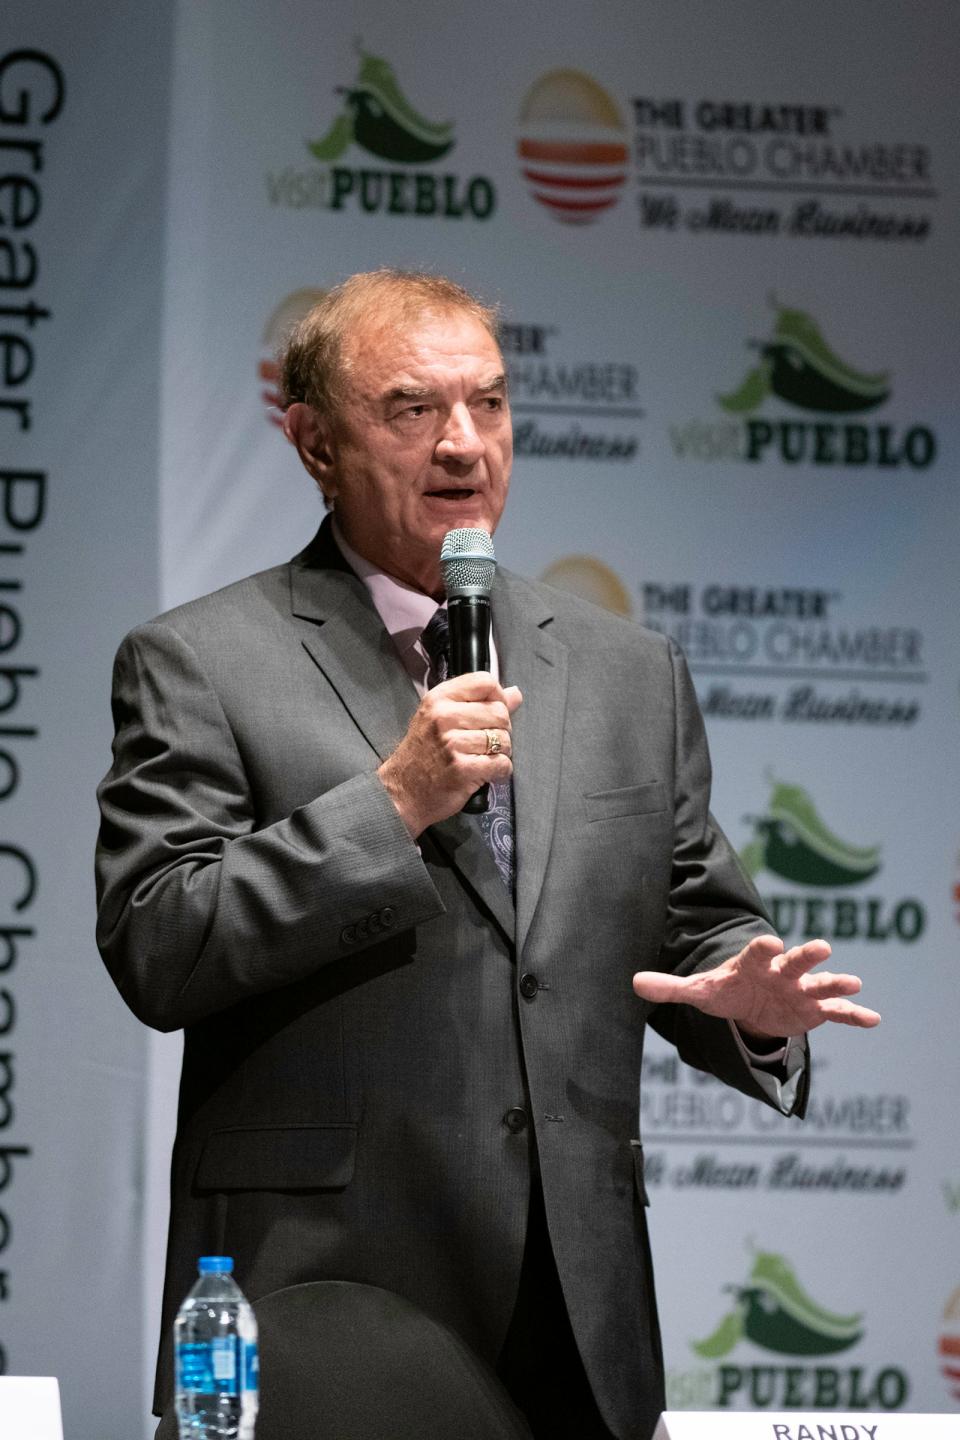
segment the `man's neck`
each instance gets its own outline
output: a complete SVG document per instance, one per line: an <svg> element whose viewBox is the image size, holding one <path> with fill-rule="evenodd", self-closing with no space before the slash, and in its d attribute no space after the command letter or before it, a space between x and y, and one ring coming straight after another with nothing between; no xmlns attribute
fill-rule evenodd
<svg viewBox="0 0 960 1440"><path fill-rule="evenodd" d="M413 583L409 580L396 574L360 551L345 538L334 513L331 518L334 538L344 557L358 576L366 582L374 576L381 577L402 588L416 594L430 597L437 605L445 600L444 588L438 574L436 586L420 583Z"/></svg>
<svg viewBox="0 0 960 1440"><path fill-rule="evenodd" d="M418 635L431 618L438 602L428 595L378 567L375 563L360 555L341 534L334 519L333 535L347 563L364 585L388 632L395 637L403 637L403 643L408 643L411 637Z"/></svg>

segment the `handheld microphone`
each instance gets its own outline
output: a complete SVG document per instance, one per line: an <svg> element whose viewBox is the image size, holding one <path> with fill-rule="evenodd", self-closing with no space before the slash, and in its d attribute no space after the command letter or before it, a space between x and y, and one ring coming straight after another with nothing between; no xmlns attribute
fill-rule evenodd
<svg viewBox="0 0 960 1440"><path fill-rule="evenodd" d="M447 597L450 653L449 673L450 677L481 670L488 670L490 665L490 634L491 618L490 593L495 575L496 563L492 540L486 532L477 528L457 528L449 531L444 538L440 558L440 569ZM465 813L485 813L489 803L489 787L485 784L471 796L462 808Z"/></svg>

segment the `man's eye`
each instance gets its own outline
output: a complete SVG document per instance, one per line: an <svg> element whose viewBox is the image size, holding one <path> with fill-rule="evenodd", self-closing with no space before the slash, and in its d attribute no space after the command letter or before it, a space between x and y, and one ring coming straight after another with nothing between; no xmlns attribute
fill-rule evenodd
<svg viewBox="0 0 960 1440"><path fill-rule="evenodd" d="M428 407L424 404L415 404L407 407L403 413L414 418L418 418L427 413Z"/></svg>
<svg viewBox="0 0 960 1440"><path fill-rule="evenodd" d="M502 410L504 405L504 397L500 395L495 395L491 396L483 397L481 404L482 408L491 412L496 412Z"/></svg>

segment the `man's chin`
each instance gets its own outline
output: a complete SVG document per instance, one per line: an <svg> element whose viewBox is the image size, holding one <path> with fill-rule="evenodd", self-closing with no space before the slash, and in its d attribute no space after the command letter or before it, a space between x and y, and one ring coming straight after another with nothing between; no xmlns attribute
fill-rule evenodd
<svg viewBox="0 0 960 1440"><path fill-rule="evenodd" d="M492 535L495 525L484 497L475 492L429 492L423 496L424 513L429 522L431 536L439 534L441 539L448 529L459 528L480 528Z"/></svg>

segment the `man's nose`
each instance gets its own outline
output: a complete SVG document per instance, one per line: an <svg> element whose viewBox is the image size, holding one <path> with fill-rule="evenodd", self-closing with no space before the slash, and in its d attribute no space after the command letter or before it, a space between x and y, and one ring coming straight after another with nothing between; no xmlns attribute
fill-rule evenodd
<svg viewBox="0 0 960 1440"><path fill-rule="evenodd" d="M484 443L479 435L469 408L466 404L457 404L452 408L436 448L437 458L443 461L453 461L465 464L476 463L484 453Z"/></svg>

